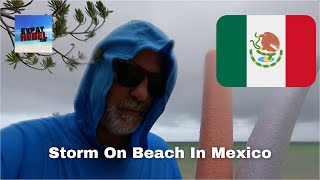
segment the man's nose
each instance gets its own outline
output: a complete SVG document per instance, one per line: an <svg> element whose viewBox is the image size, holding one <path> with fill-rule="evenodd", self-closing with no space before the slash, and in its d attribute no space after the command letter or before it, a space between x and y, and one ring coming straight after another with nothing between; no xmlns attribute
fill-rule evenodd
<svg viewBox="0 0 320 180"><path fill-rule="evenodd" d="M149 96L150 96L148 90L148 80L146 76L143 81L135 87L132 88L130 92L131 96L132 96L137 100L141 102L143 102L147 100L148 100Z"/></svg>

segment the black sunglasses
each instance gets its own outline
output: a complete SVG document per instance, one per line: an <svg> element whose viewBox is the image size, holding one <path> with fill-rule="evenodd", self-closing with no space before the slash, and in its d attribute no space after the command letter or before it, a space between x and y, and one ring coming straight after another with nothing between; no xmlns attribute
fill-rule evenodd
<svg viewBox="0 0 320 180"><path fill-rule="evenodd" d="M164 95L165 91L165 83L164 76L157 73L152 73L148 72L138 65L134 63L129 61L119 60L115 60L114 62L113 60L114 78L120 85L127 87L134 87L140 84L147 75L148 79L148 90L151 95L155 97L160 97Z"/></svg>

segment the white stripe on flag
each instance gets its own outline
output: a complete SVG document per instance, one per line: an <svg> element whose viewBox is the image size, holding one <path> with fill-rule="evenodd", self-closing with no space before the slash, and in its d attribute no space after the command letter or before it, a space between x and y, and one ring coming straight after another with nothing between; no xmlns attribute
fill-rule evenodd
<svg viewBox="0 0 320 180"><path fill-rule="evenodd" d="M250 16L247 16L247 87L284 87L286 84L285 53L285 49L286 25L285 16L281 15L254 15ZM253 62L250 57L249 49L252 49L254 55L257 61L261 55L257 54L255 49L250 41L251 39L256 41L255 35L256 31L259 36L265 32L270 32L276 35L280 42L280 48L284 51L280 62L275 65L275 66L267 68L260 67ZM278 51L274 58L276 59L280 53Z"/></svg>

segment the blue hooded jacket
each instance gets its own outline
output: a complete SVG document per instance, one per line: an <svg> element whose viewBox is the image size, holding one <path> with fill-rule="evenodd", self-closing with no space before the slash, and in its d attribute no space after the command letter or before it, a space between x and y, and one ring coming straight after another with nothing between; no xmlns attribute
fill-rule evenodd
<svg viewBox="0 0 320 180"><path fill-rule="evenodd" d="M149 49L159 52L167 56L166 81L165 94L163 97L155 99L149 111L144 120L136 131L132 134L131 139L130 147L140 147L153 150L159 149L164 150L168 149L167 144L158 136L149 132L155 122L164 110L175 84L177 72L177 67L173 51L173 41L169 39L162 31L150 23L141 21L134 20L122 25L112 32L97 45L83 77L74 102L74 106L75 112L64 115L32 120L24 121L1 129L1 179L6 178L14 179L19 178L46 179L53 178L58 179L62 178L85 179L93 178L106 179L122 179L129 178L136 179L159 178L164 179L168 178L172 179L177 178L181 179L180 172L175 159L149 159L143 158L139 159L128 156L124 159L113 158L111 159L106 158L103 154L104 147L98 142L96 135L96 128L103 115L106 105L105 98L113 82L113 72L112 61L117 58L127 60L131 60L140 50ZM95 149L99 151L99 158L94 159L84 158L65 159L60 157L52 160L49 156L49 148L52 147L79 150L91 150Z"/></svg>

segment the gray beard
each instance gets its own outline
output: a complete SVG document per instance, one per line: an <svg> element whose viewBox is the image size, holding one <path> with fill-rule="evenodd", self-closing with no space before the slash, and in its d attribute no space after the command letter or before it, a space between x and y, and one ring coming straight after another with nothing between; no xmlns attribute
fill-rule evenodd
<svg viewBox="0 0 320 180"><path fill-rule="evenodd" d="M113 134L118 135L128 135L134 132L140 125L144 118L144 115L142 114L139 116L132 116L121 112L121 109L124 108L132 109L133 110L146 112L146 108L144 104L138 102L133 100L126 100L122 102L117 106L113 105L107 105L106 112L106 116L105 120L103 124L107 131L108 131Z"/></svg>

